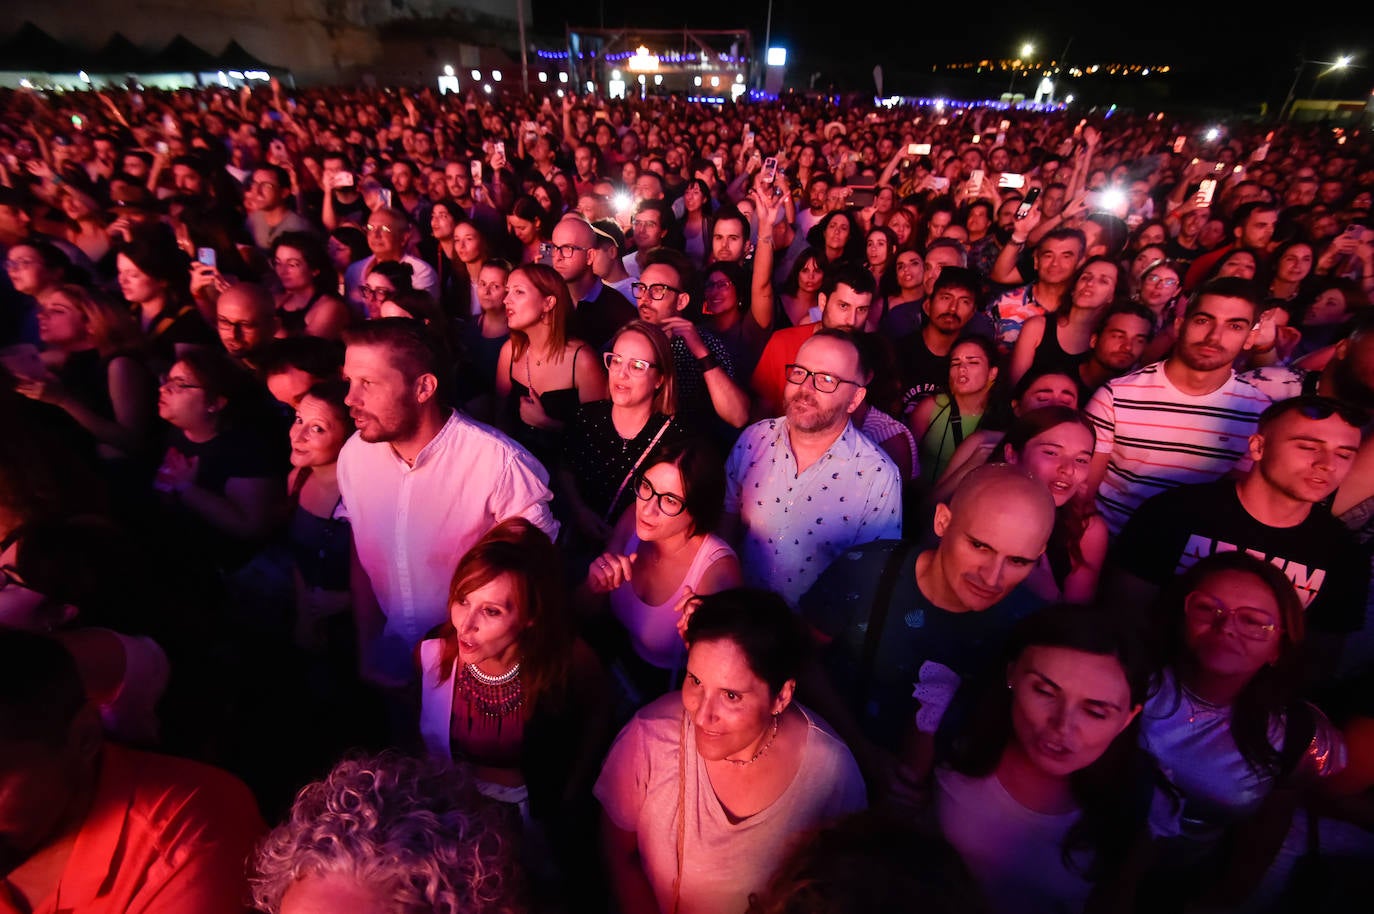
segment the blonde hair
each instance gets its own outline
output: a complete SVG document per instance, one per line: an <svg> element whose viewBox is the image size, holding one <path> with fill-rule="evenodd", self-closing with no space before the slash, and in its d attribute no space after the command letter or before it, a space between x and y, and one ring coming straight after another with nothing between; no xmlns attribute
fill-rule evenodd
<svg viewBox="0 0 1374 914"><path fill-rule="evenodd" d="M78 284L68 283L51 288L43 297L45 302L55 295L62 295L82 316L86 324L87 330L100 356L108 358L118 353L137 349L141 343L140 327L132 315L109 300Z"/></svg>

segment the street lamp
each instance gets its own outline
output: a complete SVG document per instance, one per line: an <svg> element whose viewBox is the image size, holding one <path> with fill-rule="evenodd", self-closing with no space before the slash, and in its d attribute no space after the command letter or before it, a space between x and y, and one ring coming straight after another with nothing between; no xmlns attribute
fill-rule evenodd
<svg viewBox="0 0 1374 914"><path fill-rule="evenodd" d="M1008 96L1012 95L1012 90L1016 76L1016 66L1023 58L1027 58L1034 52L1034 48L1032 44L1028 42L1022 45L1020 51L1020 56L1012 64L1012 70L1008 90Z"/></svg>
<svg viewBox="0 0 1374 914"><path fill-rule="evenodd" d="M1354 55L1340 55L1333 61L1312 60L1304 58L1300 58L1285 100L1278 114L1278 120L1284 120L1290 111L1300 79L1308 64L1318 64L1327 67L1317 74L1313 82L1314 91L1317 82L1321 77L1335 71L1344 69L1350 66Z"/></svg>

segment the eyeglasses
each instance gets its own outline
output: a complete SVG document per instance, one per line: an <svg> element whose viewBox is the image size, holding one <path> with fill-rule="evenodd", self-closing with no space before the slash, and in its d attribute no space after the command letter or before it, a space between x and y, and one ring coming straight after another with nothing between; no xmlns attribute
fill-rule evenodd
<svg viewBox="0 0 1374 914"><path fill-rule="evenodd" d="M613 352L603 353L603 361L608 371L614 371L618 369L623 369L630 375L643 375L651 368L658 368L657 363L638 358L628 358Z"/></svg>
<svg viewBox="0 0 1374 914"><path fill-rule="evenodd" d="M656 220L651 220L637 219L632 221L632 227L636 229L645 229L654 230L661 228L661 223Z"/></svg>
<svg viewBox="0 0 1374 914"><path fill-rule="evenodd" d="M705 288L712 291L722 289L734 285L727 279L719 279L706 282L705 284Z"/></svg>
<svg viewBox="0 0 1374 914"><path fill-rule="evenodd" d="M572 244L563 244L543 243L541 246L541 252L545 254L556 254L566 259L571 258L578 252L584 252L590 249L586 247Z"/></svg>
<svg viewBox="0 0 1374 914"><path fill-rule="evenodd" d="M641 477L636 486L636 495L639 500L647 502L657 497L659 511L666 516L673 517L680 515L686 507L683 497L669 493L658 493L646 478Z"/></svg>
<svg viewBox="0 0 1374 914"><path fill-rule="evenodd" d="M305 265L303 260L297 259L284 259L278 258L273 260L273 267L279 269L300 269Z"/></svg>
<svg viewBox="0 0 1374 914"><path fill-rule="evenodd" d="M378 302L386 300L387 297L394 294L395 289L377 287L366 285L359 286L359 293L364 300L371 302Z"/></svg>
<svg viewBox="0 0 1374 914"><path fill-rule="evenodd" d="M1145 282L1150 284L1167 288L1172 288L1179 285L1179 281L1177 278L1161 276L1162 275L1154 274L1146 277Z"/></svg>
<svg viewBox="0 0 1374 914"><path fill-rule="evenodd" d="M365 226L366 233L371 234L382 234L389 235L394 233L395 231L391 226L383 224L374 224L370 223Z"/></svg>
<svg viewBox="0 0 1374 914"><path fill-rule="evenodd" d="M39 264L40 260L36 258L12 258L5 260L4 265L7 270L24 269L33 268Z"/></svg>
<svg viewBox="0 0 1374 914"><path fill-rule="evenodd" d="M261 180L251 182L250 187L254 190L260 190L264 188L270 188L275 189L280 186L277 182Z"/></svg>
<svg viewBox="0 0 1374 914"><path fill-rule="evenodd" d="M1198 622L1210 625L1224 624L1225 620L1234 620L1237 633L1248 640L1265 641L1279 627L1266 612L1246 607L1231 607L1200 591L1194 591L1185 598L1184 608L1186 615Z"/></svg>
<svg viewBox="0 0 1374 914"><path fill-rule="evenodd" d="M852 384L856 386L863 386L856 382L841 378L829 373L813 371L794 363L785 366L785 378L788 383L802 386L810 377L813 386L818 392L827 393L834 393L841 384Z"/></svg>
<svg viewBox="0 0 1374 914"><path fill-rule="evenodd" d="M203 389L203 385L200 385L188 382L180 378L174 378L167 374L162 374L159 378L159 387L165 389L169 388L178 392L184 392L188 390L199 389Z"/></svg>
<svg viewBox="0 0 1374 914"><path fill-rule="evenodd" d="M664 299L669 293L680 294L682 290L663 283L656 283L651 285L640 282L633 282L630 287L633 294L637 297L644 295L646 290L650 299L657 301Z"/></svg>

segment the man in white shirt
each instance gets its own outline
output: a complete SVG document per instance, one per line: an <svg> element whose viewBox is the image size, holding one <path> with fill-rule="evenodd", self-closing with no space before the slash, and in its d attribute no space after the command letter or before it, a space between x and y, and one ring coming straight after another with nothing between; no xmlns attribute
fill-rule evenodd
<svg viewBox="0 0 1374 914"><path fill-rule="evenodd" d="M360 290L368 274L377 262L398 261L410 265L413 271L412 286L438 297L438 279L436 271L422 259L407 252L411 234L411 224L409 218L403 211L389 207L380 207L369 215L365 228L372 255L350 264L345 273L345 292L348 302L358 315L366 314L366 306L361 296Z"/></svg>
<svg viewBox="0 0 1374 914"><path fill-rule="evenodd" d="M864 364L858 347L846 331L822 328L804 342L787 370L783 417L759 421L743 430L727 461L727 490L722 534L736 546L747 584L772 589L793 605L839 553L873 540L900 538L902 525L902 478L894 462L855 428L849 418L864 399L871 373Z"/></svg>
<svg viewBox="0 0 1374 914"><path fill-rule="evenodd" d="M422 324L403 317L372 320L346 333L344 376L351 388L346 401L358 430L345 444L338 461L338 485L354 539L352 587L363 676L383 686L401 687L414 679L413 648L435 626L448 620L450 578L462 554L495 524L517 515L526 517L554 538L559 527L551 512L547 471L527 450L498 431L446 406L440 387L442 362Z"/></svg>

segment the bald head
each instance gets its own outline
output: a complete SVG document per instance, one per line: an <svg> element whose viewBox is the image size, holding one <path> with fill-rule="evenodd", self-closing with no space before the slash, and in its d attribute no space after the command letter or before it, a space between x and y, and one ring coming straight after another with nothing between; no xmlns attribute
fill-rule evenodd
<svg viewBox="0 0 1374 914"><path fill-rule="evenodd" d="M941 542L936 549L923 555L917 566L918 584L925 595L942 608L957 612L986 610L1003 599L1028 576L1048 544L1055 520L1055 506L1046 486L1013 465L991 464L975 468L960 483L948 504L937 505L933 527Z"/></svg>
<svg viewBox="0 0 1374 914"><path fill-rule="evenodd" d="M551 240L553 245L552 265L565 281L571 283L586 282L592 275L592 251L597 243L597 236L589 223L579 213L568 213L554 227Z"/></svg>
<svg viewBox="0 0 1374 914"><path fill-rule="evenodd" d="M237 283L222 292L216 304L217 330L221 341L229 355L237 359L251 359L276 336L280 328L272 293L265 287L256 283Z"/></svg>

